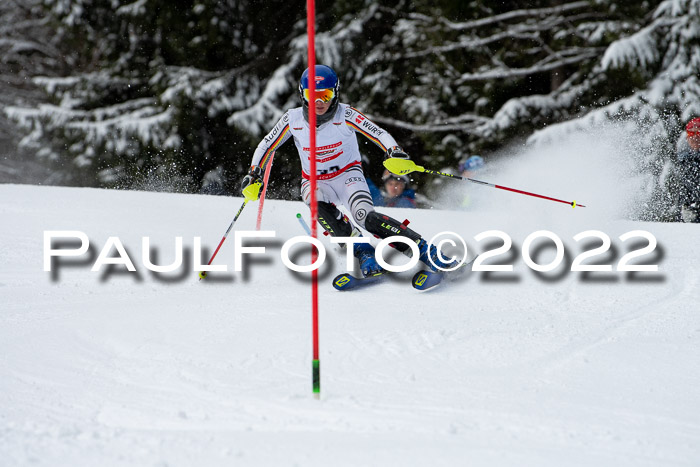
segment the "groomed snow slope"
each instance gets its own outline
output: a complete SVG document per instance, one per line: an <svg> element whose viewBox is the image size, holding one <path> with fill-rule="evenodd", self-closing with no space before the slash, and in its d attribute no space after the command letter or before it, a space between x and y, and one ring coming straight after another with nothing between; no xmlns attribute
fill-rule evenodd
<svg viewBox="0 0 700 467"><path fill-rule="evenodd" d="M607 220L596 215L595 199L583 210L523 197L497 209L471 212L384 210L427 236L448 230L459 233L475 253L487 248L473 236L488 230L502 230L513 239L512 251L499 259L515 265L511 273L472 273L458 282L429 293L414 292L405 274L383 285L342 294L332 289L329 278L343 270L340 254L330 249L320 288L322 398L316 401L311 394L311 320L309 283L283 266L279 246L302 232L294 214L307 212L299 202L267 201L262 229L277 231L277 238L262 243L268 249L243 272L214 273L200 283L191 265L193 238L201 236L207 260L242 201L231 198L119 191L1 185L0 192L0 453L1 465L188 466L373 466L698 466L700 462L700 226ZM584 273L565 270L584 249L572 236L595 228L611 237L613 248L598 260L614 266L631 247L617 238L626 232L645 229L659 241L656 250L638 261L660 265L658 273ZM568 252L561 269L538 275L522 260L523 241L530 233L545 229L558 234ZM78 230L90 237L93 256L67 260L51 273L43 271L43 234L51 230ZM183 236L186 265L175 274L150 273L141 262L141 237L150 237L162 265L173 261L175 236ZM89 270L110 236L119 237L139 272ZM254 230L256 205L245 209L235 230ZM233 232L215 261L233 268ZM537 260L547 264L554 250L545 248Z"/></svg>

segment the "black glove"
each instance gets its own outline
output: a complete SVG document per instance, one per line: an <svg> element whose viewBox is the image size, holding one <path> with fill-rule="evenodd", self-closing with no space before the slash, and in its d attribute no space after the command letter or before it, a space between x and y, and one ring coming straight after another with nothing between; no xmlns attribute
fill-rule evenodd
<svg viewBox="0 0 700 467"><path fill-rule="evenodd" d="M395 146L388 149L387 150L385 155L385 159L392 158L406 159L410 159L410 158L407 153L404 152L402 148L398 146Z"/></svg>
<svg viewBox="0 0 700 467"><path fill-rule="evenodd" d="M250 185L254 183L260 183L260 186L258 192L262 190L263 184L263 172L261 167L257 166L252 166L247 175L243 179L241 183L241 193ZM257 196L254 198L257 199Z"/></svg>

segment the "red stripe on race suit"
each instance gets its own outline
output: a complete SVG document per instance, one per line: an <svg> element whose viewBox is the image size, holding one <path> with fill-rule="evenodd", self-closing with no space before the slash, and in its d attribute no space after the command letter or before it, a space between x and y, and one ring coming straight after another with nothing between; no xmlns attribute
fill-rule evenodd
<svg viewBox="0 0 700 467"><path fill-rule="evenodd" d="M317 163L324 163L334 159L338 157L343 154L343 151L341 151L337 154L326 158L318 159L317 158Z"/></svg>
<svg viewBox="0 0 700 467"><path fill-rule="evenodd" d="M331 179L339 175L345 171L349 168L356 165L360 165L362 161L355 161L336 171L324 174L317 175L317 180L326 180ZM307 180L311 179L309 175L302 171L302 177Z"/></svg>
<svg viewBox="0 0 700 467"><path fill-rule="evenodd" d="M333 144L319 147L316 148L317 152L319 151L323 151L331 149L334 149L341 146L343 142L338 142ZM307 152L309 152L311 148L305 147L302 149Z"/></svg>

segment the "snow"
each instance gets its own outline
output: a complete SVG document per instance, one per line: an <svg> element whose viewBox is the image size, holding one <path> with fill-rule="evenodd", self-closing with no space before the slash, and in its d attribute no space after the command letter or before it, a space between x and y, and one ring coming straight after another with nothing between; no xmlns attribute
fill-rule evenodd
<svg viewBox="0 0 700 467"><path fill-rule="evenodd" d="M503 184L576 199L588 207L580 209L492 189L494 204L473 211L383 210L429 237L446 229L460 234L475 253L493 248L473 239L479 233L497 228L513 238L512 253L499 258L514 265L512 273L473 272L455 283L424 294L411 289L408 272L380 286L343 294L331 288L330 277L343 271L342 254L328 246L328 264L321 269L320 314L322 397L317 401L311 396L311 294L307 276L291 273L280 261L281 244L303 233L294 214L309 214L301 202L266 200L262 229L276 231L277 237L255 243L267 247L243 272L234 272L234 231L214 261L230 269L199 282L191 261L194 237L201 237L207 260L242 201L236 198L75 188L0 185L0 450L3 465L186 466L190 465L321 466L452 465L495 466L696 466L700 460L700 314L699 225L646 223L621 219L610 200L635 188L633 183L609 184L600 172L581 164L579 179L556 182L543 175L525 183L532 173L503 172ZM617 238L626 232L643 229L659 240L656 251L638 260L659 265L658 273L585 273L560 270L538 275L524 264L520 251L527 235L542 228L556 233L566 246L568 263L585 248L572 240L577 233L594 228L610 236L613 247L599 262L615 265L631 247ZM61 258L62 265L50 272L42 270L44 231L77 230L87 234L92 250L80 258ZM121 266L90 271L99 253L113 235L120 239L138 271L130 274ZM142 263L141 241L150 236L155 264L171 264L177 236L183 237L185 266L170 274L150 273ZM255 230L257 204L245 208L233 231ZM552 172L568 167L543 154ZM551 251L545 248L538 260L545 264Z"/></svg>
<svg viewBox="0 0 700 467"><path fill-rule="evenodd" d="M652 23L629 37L624 38L612 43L607 49L601 60L601 66L603 69L620 68L625 65L638 66L643 69L658 61L659 52L657 48L658 39L655 37L656 31L659 26L657 23Z"/></svg>

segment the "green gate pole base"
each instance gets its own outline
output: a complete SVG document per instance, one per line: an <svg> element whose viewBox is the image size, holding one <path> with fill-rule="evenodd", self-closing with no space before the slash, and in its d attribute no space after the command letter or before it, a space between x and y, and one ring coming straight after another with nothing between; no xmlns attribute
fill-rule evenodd
<svg viewBox="0 0 700 467"><path fill-rule="evenodd" d="M312 376L313 384L313 391L315 399L320 399L320 360L313 360L313 378Z"/></svg>

